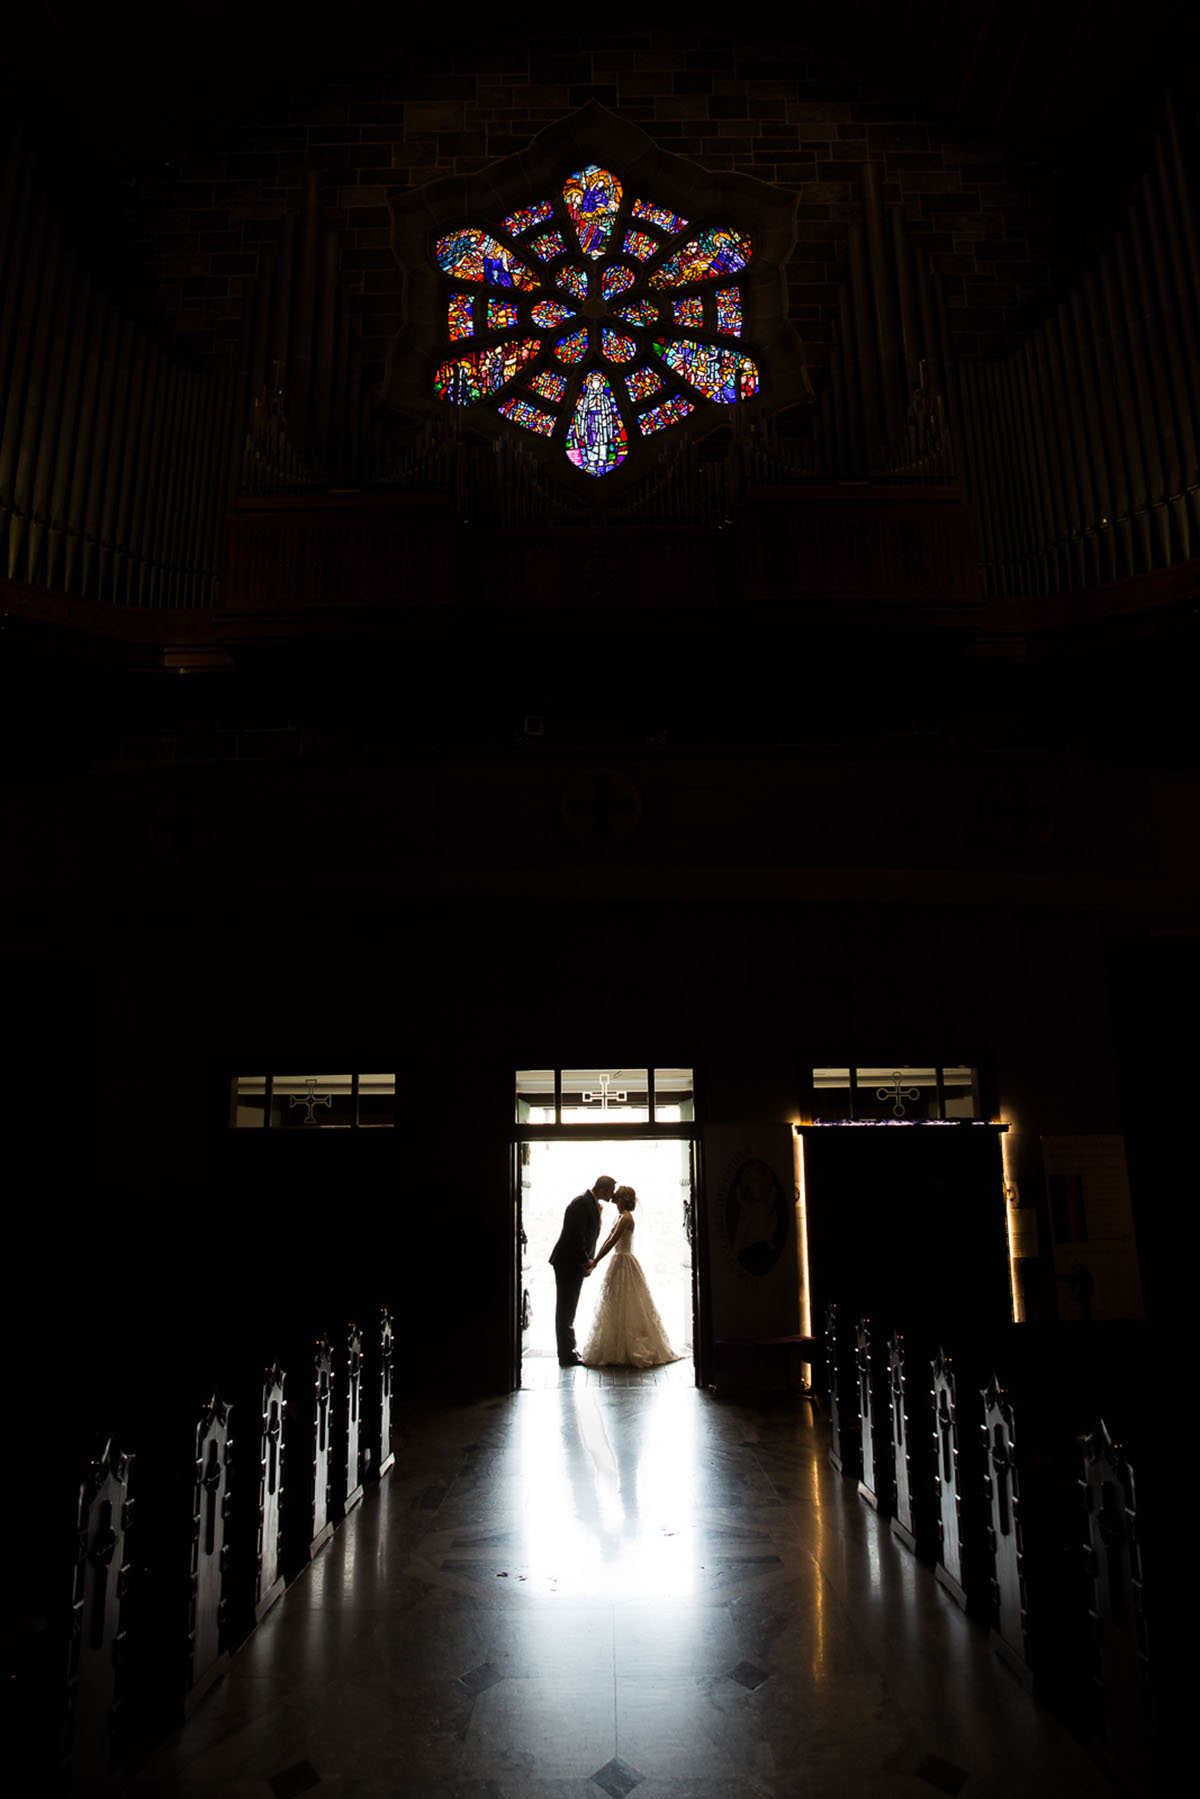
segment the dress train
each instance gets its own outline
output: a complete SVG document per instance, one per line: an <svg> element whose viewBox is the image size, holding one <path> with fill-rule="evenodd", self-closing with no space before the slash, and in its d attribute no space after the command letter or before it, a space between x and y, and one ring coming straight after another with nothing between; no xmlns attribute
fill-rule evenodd
<svg viewBox="0 0 1200 1799"><path fill-rule="evenodd" d="M627 1366L649 1368L677 1361L683 1358L670 1344L640 1263L630 1250L619 1242L611 1256L589 1335L581 1353L583 1363L593 1366Z"/></svg>

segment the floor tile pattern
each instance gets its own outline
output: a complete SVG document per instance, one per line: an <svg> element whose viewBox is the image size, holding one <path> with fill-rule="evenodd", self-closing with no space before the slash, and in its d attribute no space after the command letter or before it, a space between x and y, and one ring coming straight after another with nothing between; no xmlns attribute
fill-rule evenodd
<svg viewBox="0 0 1200 1799"><path fill-rule="evenodd" d="M309 1762L303 1761L295 1764L269 1780L268 1784L276 1799L296 1799L320 1784L320 1777Z"/></svg>
<svg viewBox="0 0 1200 1799"><path fill-rule="evenodd" d="M625 1799L645 1778L619 1757L614 1757L607 1765L591 1776L592 1781L613 1799Z"/></svg>
<svg viewBox="0 0 1200 1799"><path fill-rule="evenodd" d="M752 1692L765 1683L769 1677L767 1672L751 1662L743 1661L730 1671L730 1677Z"/></svg>
<svg viewBox="0 0 1200 1799"><path fill-rule="evenodd" d="M478 1695L506 1677L501 1670L490 1664L485 1663L461 1676L461 1682L472 1693Z"/></svg>
<svg viewBox="0 0 1200 1799"><path fill-rule="evenodd" d="M234 1657L228 1675L128 1784L129 1799L287 1799L314 1787L319 1799L601 1799L818 1799L928 1799L933 1790L978 1799L1097 1799L1111 1790L1080 1746L1006 1673L986 1638L827 1462L825 1436L799 1397L758 1404L718 1401L682 1383L594 1381L589 1369L496 1401L399 1410L394 1471L349 1518Z"/></svg>
<svg viewBox="0 0 1200 1799"><path fill-rule="evenodd" d="M917 1776L948 1795L956 1795L962 1790L968 1778L967 1771L942 1760L934 1755L928 1755L916 1770Z"/></svg>

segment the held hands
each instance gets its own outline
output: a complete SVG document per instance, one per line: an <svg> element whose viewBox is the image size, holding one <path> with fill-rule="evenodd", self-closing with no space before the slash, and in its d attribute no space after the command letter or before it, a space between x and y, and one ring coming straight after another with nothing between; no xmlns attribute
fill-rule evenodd
<svg viewBox="0 0 1200 1799"><path fill-rule="evenodd" d="M596 1265L596 1261L593 1259L585 1261L584 1268L584 1273L585 1277L590 1276Z"/></svg>

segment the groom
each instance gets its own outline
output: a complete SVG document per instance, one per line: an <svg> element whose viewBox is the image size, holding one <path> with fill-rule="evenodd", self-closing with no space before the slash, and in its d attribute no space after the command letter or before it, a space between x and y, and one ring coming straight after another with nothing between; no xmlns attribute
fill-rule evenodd
<svg viewBox="0 0 1200 1799"><path fill-rule="evenodd" d="M612 1177L601 1175L587 1192L571 1200L565 1210L561 1234L549 1258L554 1269L557 1289L556 1330L558 1360L561 1367L579 1366L581 1359L575 1348L574 1321L584 1276L590 1273L601 1222L600 1201L611 1201L616 1184Z"/></svg>

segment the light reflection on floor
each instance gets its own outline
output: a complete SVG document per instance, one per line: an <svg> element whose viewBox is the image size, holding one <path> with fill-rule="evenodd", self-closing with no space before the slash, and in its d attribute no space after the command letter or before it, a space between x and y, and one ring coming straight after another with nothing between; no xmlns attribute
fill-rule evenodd
<svg viewBox="0 0 1200 1799"><path fill-rule="evenodd" d="M531 1396L521 1405L519 1429L523 1536L521 1573L535 1590L602 1599L683 1597L695 1591L699 1543L695 1529L684 1523L696 1447L694 1394L686 1390L633 1391L622 1402L609 1394L603 1406L595 1389L567 1384L552 1396ZM550 1428L546 1406L556 1408Z"/></svg>
<svg viewBox="0 0 1200 1799"><path fill-rule="evenodd" d="M826 1459L826 1432L806 1402L783 1395L742 1403L718 1401L688 1385L598 1384L593 1370L575 1369L552 1387L398 1417L396 1464L234 1657L229 1671L188 1724L160 1746L126 1791L129 1799L251 1799L309 1791L341 1799L591 1799L602 1793L661 1799L912 1799L936 1790L993 1799L1113 1799L1111 1789L1082 1749L997 1661L984 1630L967 1618Z"/></svg>

